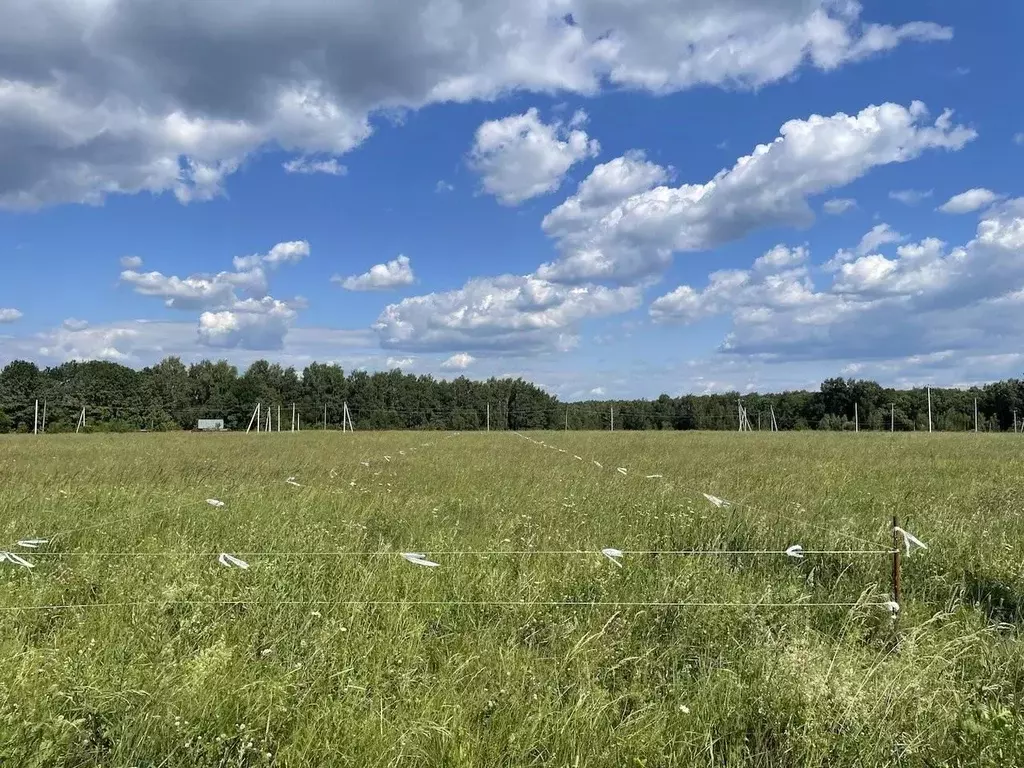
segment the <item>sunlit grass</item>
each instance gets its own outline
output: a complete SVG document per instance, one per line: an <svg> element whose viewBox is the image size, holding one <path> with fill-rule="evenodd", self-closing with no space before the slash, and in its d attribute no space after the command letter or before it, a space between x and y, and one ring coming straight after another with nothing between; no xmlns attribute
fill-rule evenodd
<svg viewBox="0 0 1024 768"><path fill-rule="evenodd" d="M296 435L49 436L0 439L0 547L15 550L37 567L0 563L0 608L72 604L85 608L0 611L0 762L16 765L480 765L681 766L1011 765L1024 763L1024 583L1020 440L1009 436L772 434L551 433L533 436L565 450L546 449L511 434L307 433ZM904 597L897 642L889 615L890 559L885 556L626 556L620 570L599 552L604 546L628 550L887 549L893 515L930 546L904 562ZM563 605L591 603L724 603L717 607ZM217 564L217 552L237 554L251 565L245 571ZM441 568L417 567L399 553L426 552ZM803 602L854 606L748 608L745 604ZM704 491L745 505L723 510L706 502ZM17 539L51 538L38 552L14 546Z"/></svg>

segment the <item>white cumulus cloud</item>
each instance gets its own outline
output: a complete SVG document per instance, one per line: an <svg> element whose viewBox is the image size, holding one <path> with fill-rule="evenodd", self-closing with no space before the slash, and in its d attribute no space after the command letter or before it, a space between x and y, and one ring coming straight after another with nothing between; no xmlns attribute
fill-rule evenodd
<svg viewBox="0 0 1024 768"><path fill-rule="evenodd" d="M139 269L142 265L143 261L140 257L132 255L125 256L120 259L120 263L123 268L135 270Z"/></svg>
<svg viewBox="0 0 1024 768"><path fill-rule="evenodd" d="M915 205L933 195L933 190L925 190L904 189L889 192L889 198L897 201L909 206Z"/></svg>
<svg viewBox="0 0 1024 768"><path fill-rule="evenodd" d="M347 174L347 168L335 158L325 158L317 159L309 157L301 157L285 162L282 166L287 173L303 174L307 175L320 173L330 175L343 175Z"/></svg>
<svg viewBox="0 0 1024 768"><path fill-rule="evenodd" d="M825 201L822 206L825 213L832 215L840 215L857 207L856 200L849 198L834 198Z"/></svg>
<svg viewBox="0 0 1024 768"><path fill-rule="evenodd" d="M0 323L12 323L20 319L24 315L20 310L13 308L0 308Z"/></svg>
<svg viewBox="0 0 1024 768"><path fill-rule="evenodd" d="M340 284L342 288L352 291L378 291L389 290L414 284L415 279L410 260L407 256L399 255L396 259L372 266L368 271L360 275L355 275L347 277L336 276L331 278L333 282Z"/></svg>
<svg viewBox="0 0 1024 768"><path fill-rule="evenodd" d="M524 113L485 122L477 129L470 157L471 167L481 175L484 190L493 195L503 204L515 205L531 198L555 191L571 167L579 161L598 155L600 144L579 127L585 122L585 114L581 112L574 117L571 128L559 122L547 124L542 121L535 107Z"/></svg>
<svg viewBox="0 0 1024 768"><path fill-rule="evenodd" d="M863 360L954 358L1001 355L1016 348L1024 328L1024 199L1015 199L985 211L974 238L962 246L952 247L935 237L899 244L891 257L875 252L862 254L836 266L829 285L816 286L808 269L788 267L777 271L737 270L713 273L704 289L683 285L653 302L649 311L655 321L688 323L717 314L731 318L732 329L722 343L721 351L735 355L756 355L765 360Z"/></svg>
<svg viewBox="0 0 1024 768"><path fill-rule="evenodd" d="M477 359L467 353L456 353L441 363L441 368L445 370L465 370Z"/></svg>
<svg viewBox="0 0 1024 768"><path fill-rule="evenodd" d="M963 214L973 212L989 206L1001 198L1000 196L990 190L983 188L973 188L952 197L937 209L945 213L954 214Z"/></svg>
<svg viewBox="0 0 1024 768"><path fill-rule="evenodd" d="M544 230L559 241L561 258L538 269L539 278L569 282L597 280L635 281L668 268L674 252L706 250L738 239L756 229L781 225L804 226L814 221L808 198L848 184L878 166L909 161L930 149L958 150L977 135L973 130L953 123L949 110L928 123L926 105L915 101L908 107L890 103L863 108L857 115L838 114L790 120L783 125L775 141L761 145L707 182L676 187L661 185L639 191L634 187L618 200L602 199L592 204L583 199L591 179L584 180L575 194L544 219Z"/></svg>
<svg viewBox="0 0 1024 768"><path fill-rule="evenodd" d="M642 291L635 287L612 288L596 285L567 286L552 283L534 276L505 275L470 280L461 289L412 297L386 307L373 325L384 347L414 351L452 351L456 350L530 352L569 348L576 343L576 326L585 319L617 314L636 308L642 301Z"/></svg>
<svg viewBox="0 0 1024 768"><path fill-rule="evenodd" d="M300 158L339 157L368 138L379 115L441 103L495 98L508 92L594 94L606 87L663 93L701 86L754 88L785 80L804 68L828 71L913 41L948 41L950 29L923 20L895 26L864 20L857 0L732 0L717 3L688 0L483 2L424 0L411 13L407 2L284 0L231 3L185 0L172 3L8 0L0 10L0 208L30 208L65 202L98 204L109 195L172 192L184 203L222 195L227 178L263 147L281 148L300 157L295 170L327 170Z"/></svg>

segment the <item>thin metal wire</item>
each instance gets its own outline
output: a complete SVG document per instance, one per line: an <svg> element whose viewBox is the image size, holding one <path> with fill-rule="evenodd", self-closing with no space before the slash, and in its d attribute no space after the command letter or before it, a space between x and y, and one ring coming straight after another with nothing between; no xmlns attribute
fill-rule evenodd
<svg viewBox="0 0 1024 768"><path fill-rule="evenodd" d="M11 606L0 606L0 611L11 612L21 612L39 610L69 610L94 608L141 607L165 607L173 605L216 606L256 605L263 606L294 606L298 605L352 607L386 606L390 607L439 606L512 607L567 607L590 608L604 607L633 608L766 608L890 607L890 602L758 602L624 601L586 601L474 600L461 601L435 600L275 600L271 601L234 599L230 600L176 600L164 601L152 600L94 603L50 604Z"/></svg>
<svg viewBox="0 0 1024 768"><path fill-rule="evenodd" d="M797 524L814 530L823 531L827 529L814 525L806 521L791 517L778 512L766 510L746 502L729 500L727 506L736 507L742 507L754 511L768 513ZM536 445L553 449L561 453L569 453L567 449L530 438L517 431L512 433ZM878 543L843 531L828 529L828 531L838 536L874 546ZM694 495L704 495L706 493L684 485L683 490Z"/></svg>
<svg viewBox="0 0 1024 768"><path fill-rule="evenodd" d="M380 557L404 556L404 552L394 551L243 551L225 549L216 552L174 551L122 551L102 552L80 551L27 551L19 553L27 557L45 556L140 557L216 557L225 552L240 557ZM600 550L426 550L422 553L435 557L510 556L552 556L605 555ZM624 556L721 556L734 555L757 556L781 556L796 557L783 550L620 550ZM799 555L892 555L894 550L800 550Z"/></svg>

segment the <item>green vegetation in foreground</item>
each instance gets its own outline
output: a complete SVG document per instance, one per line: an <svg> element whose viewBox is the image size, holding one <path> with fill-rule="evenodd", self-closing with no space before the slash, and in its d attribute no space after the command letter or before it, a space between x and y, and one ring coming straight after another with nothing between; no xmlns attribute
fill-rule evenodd
<svg viewBox="0 0 1024 768"><path fill-rule="evenodd" d="M40 550L83 554L50 556L18 549L36 568L0 563L0 606L142 602L134 606L0 613L0 764L23 766L743 766L1024 765L1024 591L1021 440L1012 436L647 433L548 433L540 436L568 452L546 450L510 434L306 433L291 435L212 435L56 436L0 439L0 502L4 543L76 528ZM886 557L629 557L620 570L602 556L436 556L441 568L421 568L398 558L248 556L250 570L223 568L209 552L644 549L842 549L863 546L850 535L887 546L892 514L931 547L906 562L898 650L889 617L876 607L796 609L309 605L310 600L844 602L887 600L890 568ZM717 509L698 496L702 490L755 507ZM233 607L188 601L249 600Z"/></svg>

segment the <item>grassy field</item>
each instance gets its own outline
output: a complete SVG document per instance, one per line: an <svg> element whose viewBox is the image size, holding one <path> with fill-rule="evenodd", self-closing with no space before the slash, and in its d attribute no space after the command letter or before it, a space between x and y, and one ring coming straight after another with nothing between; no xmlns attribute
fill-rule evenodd
<svg viewBox="0 0 1024 768"><path fill-rule="evenodd" d="M1012 436L943 435L574 433L531 434L566 453L509 434L327 433L295 434L0 437L1 544L36 567L0 562L0 764L51 766L742 766L1023 765L1024 759L1024 524L1021 493L1024 441ZM929 545L904 561L902 608L897 628L882 603L890 599L891 556L851 551L891 549L891 516ZM830 554L625 555L619 568L598 550L784 550L793 544ZM407 563L403 551L423 552L441 567ZM702 498L703 491L744 504L720 509ZM218 564L221 551L245 560L247 571ZM50 539L36 550L14 544L33 537Z"/></svg>

